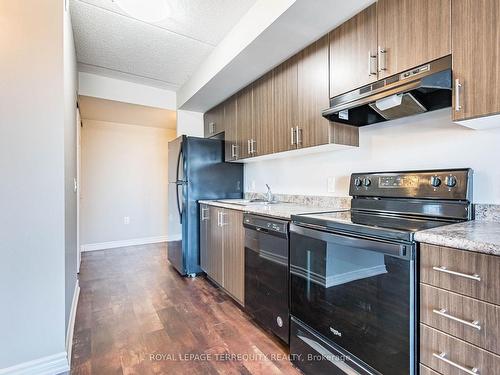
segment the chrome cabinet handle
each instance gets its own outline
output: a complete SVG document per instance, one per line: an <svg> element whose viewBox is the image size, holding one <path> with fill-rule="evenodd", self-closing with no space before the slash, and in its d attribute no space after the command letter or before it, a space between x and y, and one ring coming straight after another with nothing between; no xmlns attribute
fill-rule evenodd
<svg viewBox="0 0 500 375"><path fill-rule="evenodd" d="M435 309L431 310L436 314L446 318L460 323L476 329L481 331L481 325L480 325L478 320L474 320L470 322L459 318L449 314L447 310L448 309L441 308L443 309Z"/></svg>
<svg viewBox="0 0 500 375"><path fill-rule="evenodd" d="M209 125L209 132L210 134L214 134L215 132L215 124L214 122L210 122Z"/></svg>
<svg viewBox="0 0 500 375"><path fill-rule="evenodd" d="M455 111L459 112L462 108L461 104L460 103L460 94L462 86L459 79L455 79Z"/></svg>
<svg viewBox="0 0 500 375"><path fill-rule="evenodd" d="M378 60L379 58L378 65L379 69L377 70L380 72L382 71L386 71L387 69L386 65L387 51L386 49L379 46L378 55Z"/></svg>
<svg viewBox="0 0 500 375"><path fill-rule="evenodd" d="M295 139L295 130L292 126L291 131L291 144L292 146L296 144Z"/></svg>
<svg viewBox="0 0 500 375"><path fill-rule="evenodd" d="M296 144L298 145L302 144L302 128L299 128L297 125L296 130Z"/></svg>
<svg viewBox="0 0 500 375"><path fill-rule="evenodd" d="M479 375L480 373L478 368L474 367L468 368L454 362L447 358L446 359L446 355L445 351L440 353L433 353L433 357L434 357L446 363L471 375Z"/></svg>
<svg viewBox="0 0 500 375"><path fill-rule="evenodd" d="M223 212L219 212L220 214L220 225L221 227L226 225L229 223L225 222L224 221L224 216L228 215L227 214Z"/></svg>
<svg viewBox="0 0 500 375"><path fill-rule="evenodd" d="M252 155L256 153L255 147L256 141L253 139L251 139L251 151Z"/></svg>
<svg viewBox="0 0 500 375"><path fill-rule="evenodd" d="M232 144L231 147L231 157L236 159L238 158L237 149L238 146L236 144Z"/></svg>
<svg viewBox="0 0 500 375"><path fill-rule="evenodd" d="M208 213L209 208L202 208L201 211L201 220L204 221L208 220L209 218L209 217L207 214L205 217L205 213Z"/></svg>
<svg viewBox="0 0 500 375"><path fill-rule="evenodd" d="M455 271L449 270L444 266L435 267L434 265L433 270L444 273L466 278L477 281L481 281L481 277L477 274L466 274Z"/></svg>
<svg viewBox="0 0 500 375"><path fill-rule="evenodd" d="M247 146L248 154L251 155L251 141L249 138L247 141Z"/></svg>
<svg viewBox="0 0 500 375"><path fill-rule="evenodd" d="M368 68L369 76L376 76L377 74L377 54L373 55L371 51L368 51Z"/></svg>

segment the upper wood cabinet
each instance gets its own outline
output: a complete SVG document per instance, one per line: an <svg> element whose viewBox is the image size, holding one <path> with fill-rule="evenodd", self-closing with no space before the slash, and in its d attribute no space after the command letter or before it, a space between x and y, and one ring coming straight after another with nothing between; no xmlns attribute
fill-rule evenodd
<svg viewBox="0 0 500 375"><path fill-rule="evenodd" d="M494 114L500 112L500 2L496 0L452 0L452 34L453 72L455 83L453 106L453 120L462 120Z"/></svg>
<svg viewBox="0 0 500 375"><path fill-rule="evenodd" d="M224 104L224 109L225 147L225 161L231 161L238 160L239 156L238 130L237 121L237 100L236 95L227 100Z"/></svg>
<svg viewBox="0 0 500 375"><path fill-rule="evenodd" d="M330 40L330 98L351 90L368 84L377 80L377 27L376 4L373 4L331 32L329 36Z"/></svg>
<svg viewBox="0 0 500 375"><path fill-rule="evenodd" d="M253 134L253 107L252 109L253 101L253 94L252 85L249 85L237 94L237 128L238 150L240 159L247 158L252 156L251 149L252 145L251 142Z"/></svg>
<svg viewBox="0 0 500 375"><path fill-rule="evenodd" d="M329 86L328 82L329 72L329 61L328 34L314 43L302 51L298 63L297 88L298 96L298 125L296 136L297 147L310 147L325 144L329 142L329 121L322 116L321 111L329 107Z"/></svg>
<svg viewBox="0 0 500 375"><path fill-rule="evenodd" d="M378 59L379 79L398 73L439 58L451 53L451 0L377 0L377 11ZM469 1L477 4L477 1Z"/></svg>
<svg viewBox="0 0 500 375"><path fill-rule="evenodd" d="M206 138L211 137L225 131L224 130L224 105L223 103L210 110L204 114L204 135Z"/></svg>
<svg viewBox="0 0 500 375"><path fill-rule="evenodd" d="M274 151L274 119L273 76L272 70L254 82L253 87L252 118L253 122L251 142L251 156L257 156L269 154Z"/></svg>
<svg viewBox="0 0 500 375"><path fill-rule="evenodd" d="M274 113L274 144L275 152L281 152L296 149L295 135L297 123L298 97L297 74L297 63L299 56L294 56L277 67L273 71L273 91Z"/></svg>

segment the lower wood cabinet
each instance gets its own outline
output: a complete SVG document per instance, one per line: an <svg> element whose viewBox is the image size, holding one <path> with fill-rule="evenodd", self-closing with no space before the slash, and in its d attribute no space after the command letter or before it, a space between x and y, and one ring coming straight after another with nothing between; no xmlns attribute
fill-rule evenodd
<svg viewBox="0 0 500 375"><path fill-rule="evenodd" d="M500 375L500 301L499 297L500 283L500 257L457 249L426 244L420 245L420 373L425 375L437 373L445 375L452 374L481 374Z"/></svg>
<svg viewBox="0 0 500 375"><path fill-rule="evenodd" d="M243 305L244 303L244 240L243 213L239 211L201 204L200 207L200 259L201 267L213 281L225 289L226 292Z"/></svg>

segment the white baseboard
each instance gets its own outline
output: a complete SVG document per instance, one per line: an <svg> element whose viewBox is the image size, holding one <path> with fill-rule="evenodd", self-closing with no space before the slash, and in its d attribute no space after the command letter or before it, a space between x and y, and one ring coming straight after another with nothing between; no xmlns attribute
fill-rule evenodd
<svg viewBox="0 0 500 375"><path fill-rule="evenodd" d="M130 246L149 244L156 243L166 242L172 240L167 236L159 236L155 237L151 237L132 239L126 240L112 241L99 243L87 244L81 245L81 252L101 250Z"/></svg>
<svg viewBox="0 0 500 375"><path fill-rule="evenodd" d="M73 337L76 314L79 299L80 291L79 280L77 279L76 281L73 298L70 313L69 319L66 336L66 347L67 359L69 366L71 366L72 350Z"/></svg>
<svg viewBox="0 0 500 375"><path fill-rule="evenodd" d="M61 352L56 354L44 357L34 360L22 363L8 368L0 369L0 375L52 375L64 373L70 371L66 352Z"/></svg>

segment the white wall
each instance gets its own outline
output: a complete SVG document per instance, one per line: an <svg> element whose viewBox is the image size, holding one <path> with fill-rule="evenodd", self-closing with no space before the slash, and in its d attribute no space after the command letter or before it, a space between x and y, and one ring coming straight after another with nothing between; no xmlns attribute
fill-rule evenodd
<svg viewBox="0 0 500 375"><path fill-rule="evenodd" d="M183 110L177 110L177 135L188 135L201 137L205 136L204 135L203 113Z"/></svg>
<svg viewBox="0 0 500 375"><path fill-rule="evenodd" d="M474 169L474 202L479 203L500 203L500 129L481 131L472 130L452 123L449 108L415 117L410 117L360 128L360 147L355 149L250 163L245 165L245 181L246 191L265 191L264 183L269 183L275 193L348 196L349 175L355 172L470 167ZM335 177L335 192L327 192L327 177Z"/></svg>
<svg viewBox="0 0 500 375"><path fill-rule="evenodd" d="M64 106L63 59L63 2L58 0L30 1L0 1L0 174L0 369L55 354L65 355L65 276Z"/></svg>
<svg viewBox="0 0 500 375"><path fill-rule="evenodd" d="M82 95L134 104L166 109L172 110L176 110L176 93L173 91L135 83L84 72L79 72L79 94Z"/></svg>
<svg viewBox="0 0 500 375"><path fill-rule="evenodd" d="M76 108L78 76L77 69L76 54L71 21L69 11L65 11L64 16L64 98L64 144L65 174L64 178L65 194L65 327L67 334L70 315L77 278L77 197L74 187L74 180L77 176L76 163L76 150L77 146L76 135Z"/></svg>
<svg viewBox="0 0 500 375"><path fill-rule="evenodd" d="M85 245L98 243L164 236L167 236L167 228L168 148L168 141L176 137L175 130L88 120L84 119L82 133L81 197L81 243ZM130 224L124 224L124 216L130 217Z"/></svg>

